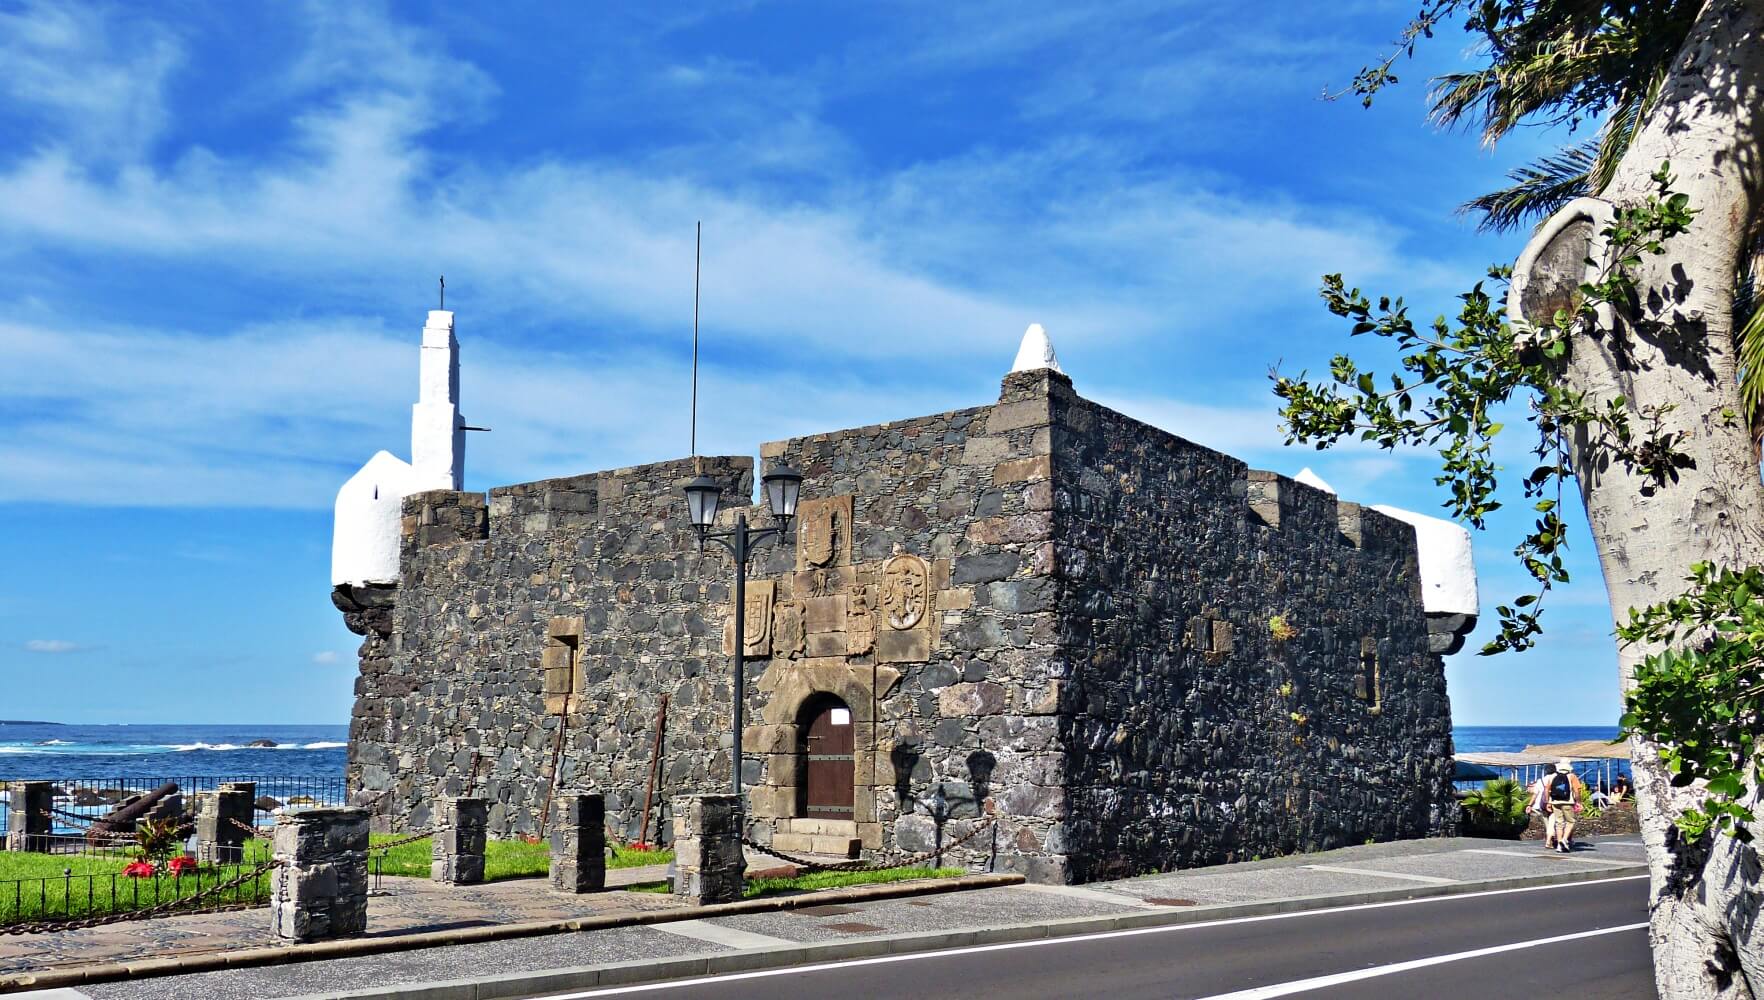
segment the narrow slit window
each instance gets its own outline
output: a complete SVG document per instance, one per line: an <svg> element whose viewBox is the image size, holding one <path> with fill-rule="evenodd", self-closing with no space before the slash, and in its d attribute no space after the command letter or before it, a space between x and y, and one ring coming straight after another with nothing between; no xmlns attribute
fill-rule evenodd
<svg viewBox="0 0 1764 1000"><path fill-rule="evenodd" d="M1355 684L1355 696L1376 710L1380 707L1380 670L1377 652L1377 641L1371 637L1364 637L1361 642L1359 664Z"/></svg>

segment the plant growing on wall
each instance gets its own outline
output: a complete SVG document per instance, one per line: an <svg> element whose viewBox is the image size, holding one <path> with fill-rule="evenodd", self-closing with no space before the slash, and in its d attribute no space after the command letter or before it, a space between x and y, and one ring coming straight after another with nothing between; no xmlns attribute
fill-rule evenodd
<svg viewBox="0 0 1764 1000"><path fill-rule="evenodd" d="M1270 618L1268 623L1271 636L1277 643L1284 643L1296 637L1299 632L1290 624L1285 615L1277 614Z"/></svg>

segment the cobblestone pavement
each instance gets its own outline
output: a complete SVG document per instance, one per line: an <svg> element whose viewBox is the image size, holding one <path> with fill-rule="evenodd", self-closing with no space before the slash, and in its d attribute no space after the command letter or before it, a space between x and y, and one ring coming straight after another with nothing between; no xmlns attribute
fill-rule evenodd
<svg viewBox="0 0 1764 1000"><path fill-rule="evenodd" d="M415 932L674 908L680 906L670 895L622 891L624 886L666 878L667 865L608 870L607 883L613 891L576 895L550 892L544 878L515 879L473 886L448 886L417 878L385 877L382 891L369 897L369 937L388 937ZM87 929L0 937L0 974L178 956L276 945L270 934L267 907L225 913L195 914L125 922Z"/></svg>
<svg viewBox="0 0 1764 1000"><path fill-rule="evenodd" d="M1570 871L1628 873L1644 860L1641 844L1630 837L1589 842L1571 856L1548 853L1537 844L1458 838L1377 845L1078 886L1016 886L604 930L429 948L399 953L167 977L81 987L79 994L101 1000L144 998L222 1000L317 995L372 986L465 979L610 962L723 952L796 942L818 942L931 931L949 931L1158 909L1311 897L1348 896L1370 891L1492 881ZM535 897L533 882L501 883ZM668 906L669 897L617 893Z"/></svg>

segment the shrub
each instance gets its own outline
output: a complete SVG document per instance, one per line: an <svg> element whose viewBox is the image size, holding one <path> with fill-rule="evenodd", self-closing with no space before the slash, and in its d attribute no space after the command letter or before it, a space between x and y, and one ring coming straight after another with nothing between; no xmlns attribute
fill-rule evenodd
<svg viewBox="0 0 1764 1000"><path fill-rule="evenodd" d="M1486 782L1481 788L1469 792L1461 801L1461 807L1478 823L1492 826L1521 825L1527 821L1526 809L1528 797L1524 786L1512 778L1500 778Z"/></svg>

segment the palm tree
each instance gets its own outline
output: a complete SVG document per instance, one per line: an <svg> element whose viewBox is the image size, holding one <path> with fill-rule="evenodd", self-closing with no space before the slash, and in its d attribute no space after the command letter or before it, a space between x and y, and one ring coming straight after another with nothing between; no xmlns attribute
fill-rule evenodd
<svg viewBox="0 0 1764 1000"><path fill-rule="evenodd" d="M1479 35L1490 61L1484 68L1435 78L1429 117L1440 126L1477 125L1489 146L1526 121L1573 126L1599 120L1597 135L1561 148L1509 173L1511 185L1466 201L1461 211L1480 215L1479 230L1504 232L1542 221L1576 197L1600 195L1659 97L1659 89L1703 4L1701 0L1639 0L1630 4L1587 3L1582 0L1500 0L1491 4L1461 0L1433 0L1410 28L1425 34L1444 17L1463 9L1466 30ZM1735 274L1735 317L1745 317L1733 334L1739 351L1741 391L1756 448L1764 447L1764 301L1758 296L1764 273L1764 228L1753 232Z"/></svg>

